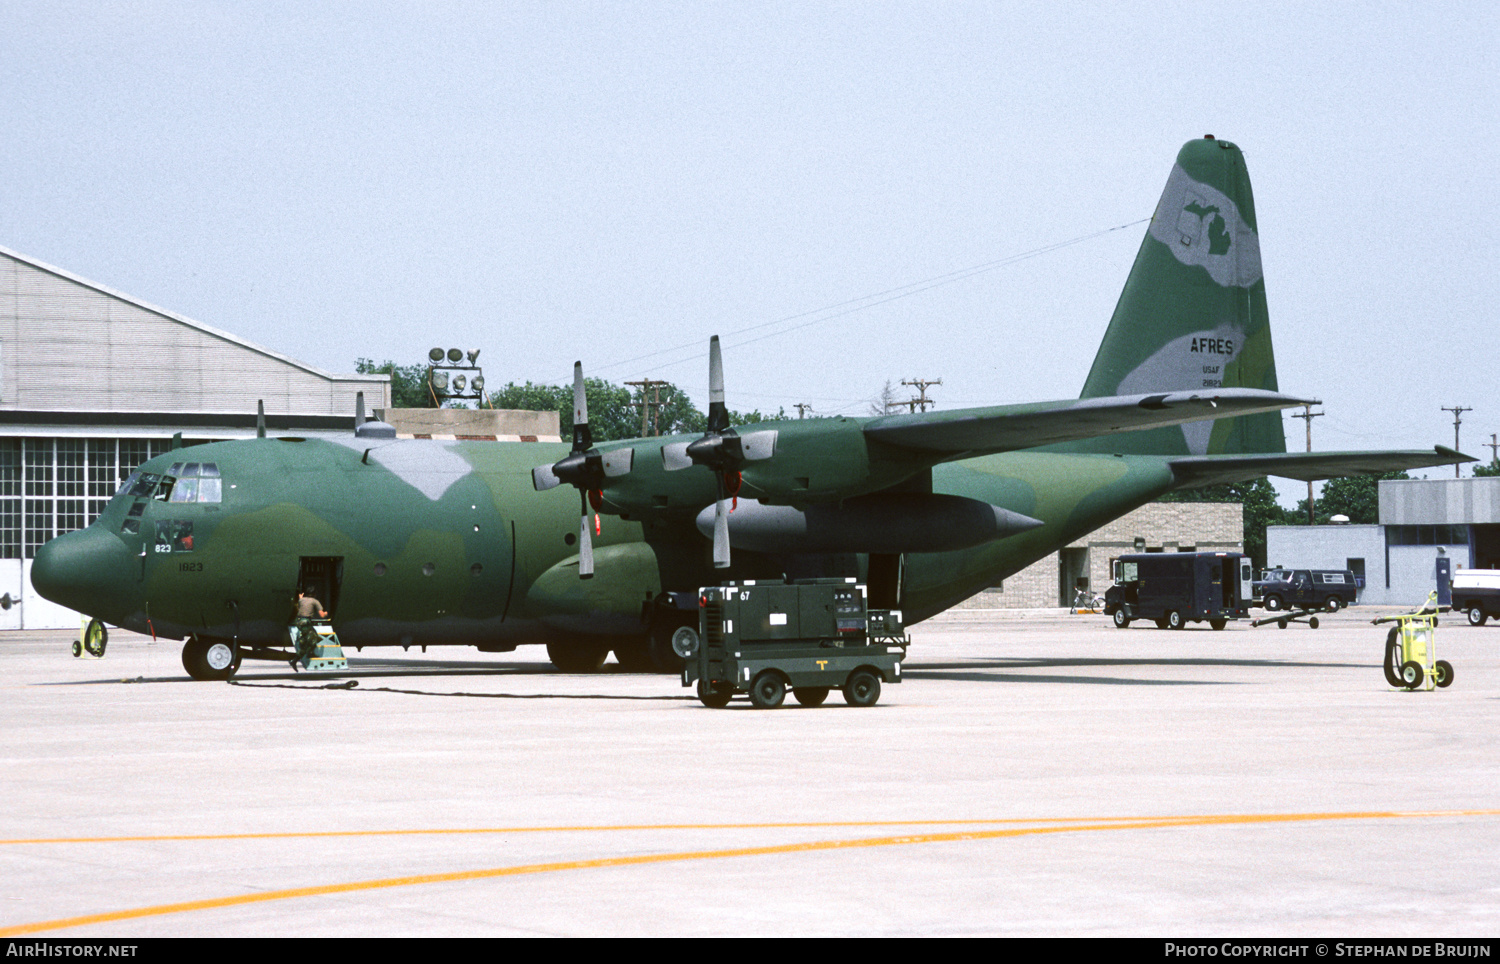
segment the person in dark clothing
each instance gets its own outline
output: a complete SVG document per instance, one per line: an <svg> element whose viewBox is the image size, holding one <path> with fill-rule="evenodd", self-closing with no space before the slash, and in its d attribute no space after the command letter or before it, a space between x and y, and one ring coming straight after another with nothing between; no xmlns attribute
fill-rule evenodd
<svg viewBox="0 0 1500 964"><path fill-rule="evenodd" d="M296 654L292 660L294 668L299 660L310 658L316 649L318 635L314 627L314 619L326 619L328 614L317 599L310 595L308 590L298 591L297 610L295 624L298 630L296 645Z"/></svg>

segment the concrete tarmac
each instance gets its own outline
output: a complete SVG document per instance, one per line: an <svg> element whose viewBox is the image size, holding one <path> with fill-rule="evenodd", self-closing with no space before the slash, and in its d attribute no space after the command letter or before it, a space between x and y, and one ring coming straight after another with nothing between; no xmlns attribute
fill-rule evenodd
<svg viewBox="0 0 1500 964"><path fill-rule="evenodd" d="M352 653L350 674L313 677L250 661L230 684L188 681L175 643L114 631L104 660L72 658L70 632L0 633L0 936L939 935L1494 937L1500 929L1500 630L1444 617L1436 649L1456 670L1452 687L1427 693L1391 690L1379 669L1386 628L1368 624L1381 610L1361 606L1306 626L1114 630L1104 617L955 612L915 627L903 684L886 686L877 707L847 708L836 692L822 708L705 709L672 676L553 674L540 647L495 656L457 649Z"/></svg>

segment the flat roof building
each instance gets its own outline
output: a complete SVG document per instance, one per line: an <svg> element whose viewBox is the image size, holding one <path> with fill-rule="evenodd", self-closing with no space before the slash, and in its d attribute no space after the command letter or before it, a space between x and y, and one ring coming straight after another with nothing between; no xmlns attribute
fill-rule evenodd
<svg viewBox="0 0 1500 964"><path fill-rule="evenodd" d="M1365 525L1275 526L1267 527L1268 563L1295 568L1351 569L1362 586L1359 602L1418 606L1435 587L1438 557L1447 557L1452 568L1500 568L1500 476L1471 478L1426 480L1420 479L1382 480L1378 483L1378 524Z"/></svg>

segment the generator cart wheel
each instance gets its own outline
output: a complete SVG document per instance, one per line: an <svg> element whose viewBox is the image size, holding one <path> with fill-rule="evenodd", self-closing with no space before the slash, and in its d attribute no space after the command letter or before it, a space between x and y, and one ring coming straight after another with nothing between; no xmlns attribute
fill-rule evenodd
<svg viewBox="0 0 1500 964"><path fill-rule="evenodd" d="M1310 629L1317 629L1319 626L1319 621L1317 616L1310 616L1308 622Z"/></svg>
<svg viewBox="0 0 1500 964"><path fill-rule="evenodd" d="M732 688L725 686L717 686L701 678L697 683L697 696L706 707L713 708L724 708L730 702L732 695Z"/></svg>
<svg viewBox="0 0 1500 964"><path fill-rule="evenodd" d="M1443 660L1436 660L1434 667L1434 677L1435 685L1440 688L1446 688L1453 682L1453 670L1451 664Z"/></svg>
<svg viewBox="0 0 1500 964"><path fill-rule="evenodd" d="M1480 606L1475 605L1470 607L1466 612L1467 618L1469 625L1477 627L1485 625L1487 619L1487 615Z"/></svg>
<svg viewBox="0 0 1500 964"><path fill-rule="evenodd" d="M879 698L881 689L881 682L878 676L868 670L858 670L851 674L843 688L844 699L849 706L867 707L875 705Z"/></svg>
<svg viewBox="0 0 1500 964"><path fill-rule="evenodd" d="M785 699L786 687L784 679L774 670L764 670L751 683L750 694L751 701L757 708L766 709L779 707Z"/></svg>
<svg viewBox="0 0 1500 964"><path fill-rule="evenodd" d="M76 658L81 656L82 650L82 646L80 642L75 640L72 645L72 655Z"/></svg>
<svg viewBox="0 0 1500 964"><path fill-rule="evenodd" d="M1285 618L1277 620L1277 624L1278 628L1284 630L1288 627L1288 622Z"/></svg>
<svg viewBox="0 0 1500 964"><path fill-rule="evenodd" d="M1387 638L1383 666L1385 677L1389 685L1394 688L1400 688L1403 684L1397 669L1398 661L1397 655L1400 651L1400 629L1393 627L1389 632Z"/></svg>
<svg viewBox="0 0 1500 964"><path fill-rule="evenodd" d="M1414 661L1407 661L1401 665L1401 675L1402 683L1408 690L1415 690L1421 685L1424 677L1422 666Z"/></svg>
<svg viewBox="0 0 1500 964"><path fill-rule="evenodd" d="M1339 611L1342 605L1342 601L1336 596L1331 596L1326 599L1325 606L1328 613L1335 613Z"/></svg>
<svg viewBox="0 0 1500 964"><path fill-rule="evenodd" d="M811 707L816 707L823 704L830 692L831 687L793 687L793 694L797 702L801 705Z"/></svg>
<svg viewBox="0 0 1500 964"><path fill-rule="evenodd" d="M1212 619L1208 621L1213 631L1223 631L1227 625L1227 620L1223 619Z"/></svg>
<svg viewBox="0 0 1500 964"><path fill-rule="evenodd" d="M1264 604L1264 609L1274 612L1283 609L1283 601L1279 595L1269 595L1265 597Z"/></svg>
<svg viewBox="0 0 1500 964"><path fill-rule="evenodd" d="M1181 630L1185 628L1185 622L1180 612L1174 610L1168 612L1164 618L1168 628L1174 630Z"/></svg>
<svg viewBox="0 0 1500 964"><path fill-rule="evenodd" d="M93 657L100 658L104 656L107 644L108 633L104 623L97 619L91 619L87 625L82 642L85 650Z"/></svg>

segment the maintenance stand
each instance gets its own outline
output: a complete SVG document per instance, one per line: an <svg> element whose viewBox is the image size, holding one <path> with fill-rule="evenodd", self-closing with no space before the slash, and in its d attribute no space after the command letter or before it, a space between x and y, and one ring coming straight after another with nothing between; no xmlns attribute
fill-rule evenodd
<svg viewBox="0 0 1500 964"><path fill-rule="evenodd" d="M761 709L780 706L789 687L801 706L819 706L835 686L841 688L846 702L852 706L872 706L878 701L882 683L900 683L900 666L909 644L899 610L868 610L866 588L851 578L800 580L794 583L749 580L700 589L700 621L696 639L679 629L673 648L686 659L681 684L696 687L703 705L722 709L736 693L748 692L752 704Z"/></svg>

